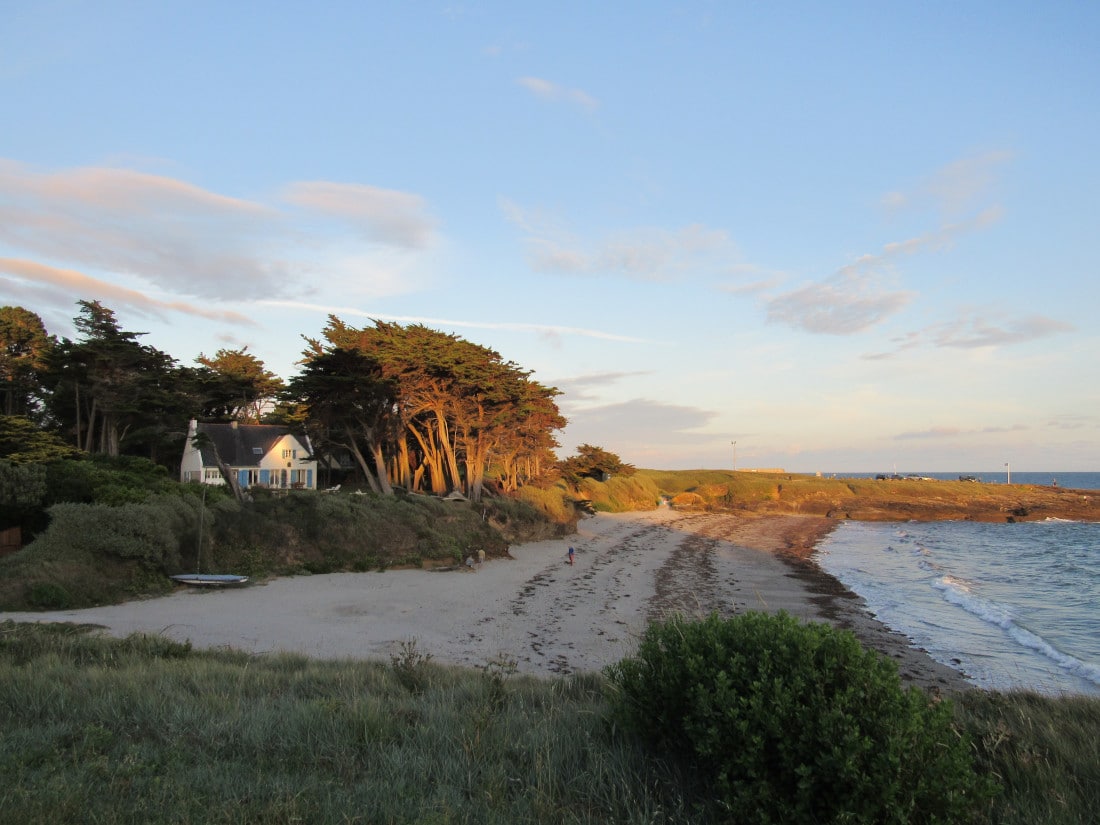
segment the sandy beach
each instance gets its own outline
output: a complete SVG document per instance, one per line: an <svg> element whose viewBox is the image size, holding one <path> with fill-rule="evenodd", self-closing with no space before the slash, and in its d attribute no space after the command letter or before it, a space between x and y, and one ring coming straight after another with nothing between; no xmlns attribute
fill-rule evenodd
<svg viewBox="0 0 1100 825"><path fill-rule="evenodd" d="M674 611L703 615L715 610L727 615L749 610L778 611L851 629L866 645L894 658L905 681L944 693L969 687L962 674L933 660L867 614L861 601L809 559L815 544L836 522L825 518L739 514L685 513L664 508L646 512L598 515L581 520L577 534L563 539L514 546L508 559L492 559L472 570L422 571L410 570L287 577L235 589L207 590L184 588L164 597L84 610L0 614L0 620L78 622L103 626L109 634L156 633L203 648L230 648L261 654L284 651L322 658L386 659L409 640L438 662L476 667L503 656L515 660L520 672L547 676L597 670L632 653L648 621ZM567 564L568 546L576 547L575 565Z"/></svg>

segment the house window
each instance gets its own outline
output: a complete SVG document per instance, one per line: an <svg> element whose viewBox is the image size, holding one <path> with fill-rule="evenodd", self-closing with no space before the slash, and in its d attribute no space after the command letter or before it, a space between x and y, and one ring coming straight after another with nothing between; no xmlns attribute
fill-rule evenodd
<svg viewBox="0 0 1100 825"><path fill-rule="evenodd" d="M208 483L213 482L221 481L221 475L219 470L207 468L204 475L204 481Z"/></svg>
<svg viewBox="0 0 1100 825"><path fill-rule="evenodd" d="M296 449L284 449L282 452L282 458L287 459L296 458Z"/></svg>

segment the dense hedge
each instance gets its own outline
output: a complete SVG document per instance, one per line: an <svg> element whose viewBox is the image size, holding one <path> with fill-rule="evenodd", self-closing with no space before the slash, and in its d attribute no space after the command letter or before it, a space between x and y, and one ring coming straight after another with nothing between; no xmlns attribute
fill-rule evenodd
<svg viewBox="0 0 1100 825"><path fill-rule="evenodd" d="M748 613L728 620L714 615L700 622L677 617L649 626L636 655L609 668L619 720L662 752L677 755L712 782L716 803L736 823L903 823L967 821L987 802L990 788L972 769L967 741L953 728L951 702L934 702L916 688L903 689L893 662L862 647L851 633L820 624L804 624L786 614Z"/></svg>

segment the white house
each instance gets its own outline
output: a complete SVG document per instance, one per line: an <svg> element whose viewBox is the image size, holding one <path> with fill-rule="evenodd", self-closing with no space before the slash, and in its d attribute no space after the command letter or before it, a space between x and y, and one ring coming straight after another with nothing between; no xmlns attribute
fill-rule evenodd
<svg viewBox="0 0 1100 825"><path fill-rule="evenodd" d="M237 476L241 489L256 486L285 489L317 489L317 463L312 457L312 448L307 437L301 440L285 427L273 425L258 425L233 423L201 423L191 419L181 465L181 482L198 481L209 484L224 484L215 456L215 449L222 460ZM197 448L194 442L196 435L206 435Z"/></svg>

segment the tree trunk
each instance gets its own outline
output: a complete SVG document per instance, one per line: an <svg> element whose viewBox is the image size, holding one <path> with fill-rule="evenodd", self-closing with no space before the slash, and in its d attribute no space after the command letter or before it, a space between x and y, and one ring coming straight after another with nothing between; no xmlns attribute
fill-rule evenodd
<svg viewBox="0 0 1100 825"><path fill-rule="evenodd" d="M238 503L243 503L244 498L242 490L237 476L221 457L216 447L213 447L213 453L214 459L223 478L231 490L235 498Z"/></svg>
<svg viewBox="0 0 1100 825"><path fill-rule="evenodd" d="M439 448L432 441L432 430L428 430L426 434L421 433L410 421L409 429L420 445L424 456L423 465L428 471L431 490L434 494L441 495L447 493L446 480L444 476L442 459Z"/></svg>
<svg viewBox="0 0 1100 825"><path fill-rule="evenodd" d="M389 479L385 464L385 459L381 445L377 443L372 443L371 450L378 475L379 486L383 495L392 496L393 492Z"/></svg>
<svg viewBox="0 0 1100 825"><path fill-rule="evenodd" d="M378 481L371 469L370 465L367 464L362 452L359 448L359 444L355 443L355 439L349 438L344 447L348 448L355 457L355 461L359 464L359 469L363 471L363 475L366 479L366 483L371 485L372 491L381 495L382 493L382 488L378 486Z"/></svg>
<svg viewBox="0 0 1100 825"><path fill-rule="evenodd" d="M450 479L450 489L457 490L462 489L461 477L455 452L450 435L448 426L442 407L436 409L437 428L441 447L446 460L446 464Z"/></svg>
<svg viewBox="0 0 1100 825"><path fill-rule="evenodd" d="M97 402L93 397L88 416L87 433L85 439L85 444L83 448L86 453L93 453L94 437L96 424Z"/></svg>

